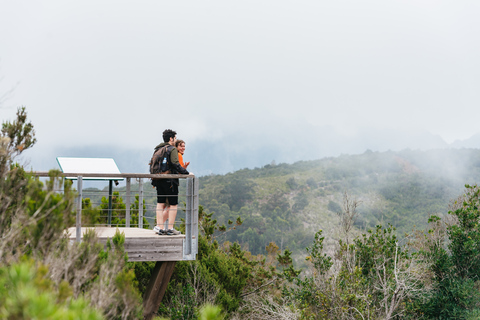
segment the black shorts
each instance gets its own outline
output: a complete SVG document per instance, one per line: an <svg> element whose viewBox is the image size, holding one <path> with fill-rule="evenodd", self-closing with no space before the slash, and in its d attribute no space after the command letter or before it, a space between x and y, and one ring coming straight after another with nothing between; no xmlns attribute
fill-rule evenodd
<svg viewBox="0 0 480 320"><path fill-rule="evenodd" d="M159 181L156 181L155 185L157 190L157 203L165 203L171 205L177 205L178 203L178 185L170 180L167 180L163 179Z"/></svg>

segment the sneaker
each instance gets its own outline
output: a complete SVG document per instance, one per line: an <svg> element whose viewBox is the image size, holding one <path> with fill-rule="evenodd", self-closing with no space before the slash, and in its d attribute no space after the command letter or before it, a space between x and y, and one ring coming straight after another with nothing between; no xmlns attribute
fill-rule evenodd
<svg viewBox="0 0 480 320"><path fill-rule="evenodd" d="M153 229L154 232L159 235L164 235L166 232L164 230L157 226L156 225Z"/></svg>
<svg viewBox="0 0 480 320"><path fill-rule="evenodd" d="M181 232L174 229L168 229L166 232L167 235L181 235Z"/></svg>

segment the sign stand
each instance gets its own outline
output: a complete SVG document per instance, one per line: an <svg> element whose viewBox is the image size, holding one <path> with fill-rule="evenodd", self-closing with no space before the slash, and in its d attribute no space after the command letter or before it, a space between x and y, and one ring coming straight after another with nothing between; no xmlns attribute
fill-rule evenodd
<svg viewBox="0 0 480 320"><path fill-rule="evenodd" d="M76 173L80 172L85 173L97 173L120 174L121 173L113 158L84 158L62 157L56 157L57 161L63 173ZM125 180L122 177L106 178L97 177L93 178L83 177L83 179L79 179L75 176L67 176L66 179L74 180L78 180L78 191L81 195L82 180L86 180L109 181L108 211L108 226L111 227L112 213L113 181L117 186L119 181ZM81 197L79 200L79 205L81 208Z"/></svg>

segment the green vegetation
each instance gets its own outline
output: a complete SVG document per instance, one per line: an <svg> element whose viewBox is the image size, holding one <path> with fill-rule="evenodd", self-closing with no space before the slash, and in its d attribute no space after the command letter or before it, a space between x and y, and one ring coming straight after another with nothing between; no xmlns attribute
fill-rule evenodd
<svg viewBox="0 0 480 320"><path fill-rule="evenodd" d="M245 223L236 231L226 234L221 240L239 243L254 254L265 254L265 247L272 241L280 245L281 250L287 248L295 252L303 251L313 240L315 232L320 229L329 230L335 225L338 218L337 214L342 208L343 195L345 191L359 202L358 214L355 225L358 229L373 228L378 224L395 226L399 233L411 232L415 228L426 228L429 215L447 212L449 200L460 194L465 183L474 183L480 179L480 150L472 149L453 150L444 150L388 152L382 153L368 151L360 155L344 155L337 158L329 158L313 161L303 161L292 164L267 165L262 168L246 169L224 175L213 175L200 178L200 197L206 212L214 212L219 224L226 224L229 220L234 221L239 215ZM334 236L328 231L327 238Z"/></svg>
<svg viewBox="0 0 480 320"><path fill-rule="evenodd" d="M480 277L480 256L477 248L480 243L480 228L479 224L480 214L480 189L476 186L466 185L467 192L454 203L453 210L449 212L453 216L453 221L447 221L447 225L442 225L442 220L436 216L432 216L430 220L432 227L428 232L426 255L431 263L431 270L434 280L430 298L425 305L419 308L432 318L478 319L480 315L480 295L478 289Z"/></svg>
<svg viewBox="0 0 480 320"><path fill-rule="evenodd" d="M461 185L477 180L480 173L480 150L412 151L362 154L292 164L268 165L261 169L243 170L223 176L202 177L200 181L203 206L199 208L198 260L178 262L157 315L171 319L476 319L480 317L480 188L476 185ZM141 300L155 263L128 263L124 251L124 236L118 232L106 246L101 245L93 232L86 233L81 243L71 243L63 231L73 224L75 192L69 182L59 178L59 173L52 170L50 179L44 183L29 174L15 159L35 143L33 126L26 122L25 109L19 109L16 121L3 124L0 139L0 319L137 319L143 317ZM104 212L109 202L104 199L99 207L94 207L90 199L83 199L83 218L91 223L104 223ZM124 226L125 205L117 190L113 199L113 225ZM131 207L132 221L138 220L139 198ZM448 202L461 192L465 186L464 194L455 201ZM64 194L56 192L54 186L63 186Z"/></svg>
<svg viewBox="0 0 480 320"><path fill-rule="evenodd" d="M476 319L480 314L480 296L478 290L480 271L478 248L480 244L480 188L467 186L465 195L458 199L446 217L432 216L428 222L429 229L425 232L417 230L406 236L399 238L394 227L378 225L359 234L354 227L358 202L344 195L342 210L339 214L338 237L327 243L322 230L316 233L312 242L306 249L305 266L302 271L295 269L289 249L283 252L272 242L266 249L267 255L253 256L238 246L227 242L221 245L217 241L227 230L218 225L210 213L201 212L202 234L200 238L199 257L197 261L180 263L169 286L166 299L160 309L162 314L172 319L198 319L200 307L207 302L220 305L230 319L410 319Z"/></svg>
<svg viewBox="0 0 480 320"><path fill-rule="evenodd" d="M239 309L245 296L252 294L263 288L270 289L275 284L280 282L282 278L278 267L283 271L283 267L276 262L276 256L280 253L278 247L273 244L269 245L269 256L252 256L248 251L242 250L237 243L227 243L220 244L216 239L214 233L221 228L213 218L211 214L206 214L200 206L199 215L200 226L199 245L199 253L196 261L183 261L177 262L174 273L159 311L161 315L173 319L202 319L201 311L204 306L210 304L219 306L226 314L232 314ZM145 270L145 263L136 263L136 269L139 279L145 272L150 274L155 264L148 264L150 270ZM291 267L292 263L291 259L284 263L284 267ZM235 225L239 225L242 221L238 221ZM184 224L180 227L183 231ZM229 232L225 228L223 232ZM285 255L289 256L288 250Z"/></svg>
<svg viewBox="0 0 480 320"><path fill-rule="evenodd" d="M17 119L11 123L7 122L3 124L0 139L0 319L119 319L136 318L141 315L141 302L133 270L127 266L123 246L124 236L118 232L106 248L100 243L93 232L85 234L82 243L70 243L64 231L73 224L75 191L71 189L71 182L58 178L58 172L51 171L49 180L45 183L30 175L15 159L24 151L35 144L33 126L27 122L25 108L20 108L17 114ZM54 186L63 186L64 192L58 193Z"/></svg>
<svg viewBox="0 0 480 320"><path fill-rule="evenodd" d="M36 266L32 260L0 268L0 319L43 319L48 320L52 319L64 320L62 319L96 320L103 319L101 313L88 306L86 300L81 297L77 299L67 299L71 290L67 282L62 282L58 290L54 286L53 282L47 278L48 268L44 266Z"/></svg>
<svg viewBox="0 0 480 320"><path fill-rule="evenodd" d="M100 225L108 225L108 197L102 197L101 200L100 205L95 207L93 206L91 198L82 198L82 224L87 226ZM126 204L124 203L119 191L114 191L112 195L111 225L115 227L126 227ZM139 218L139 196L135 194L135 201L130 206L130 226L138 226ZM146 218L143 216L143 228L148 229L150 226ZM143 200L143 207L144 213L146 208L145 204L145 200Z"/></svg>

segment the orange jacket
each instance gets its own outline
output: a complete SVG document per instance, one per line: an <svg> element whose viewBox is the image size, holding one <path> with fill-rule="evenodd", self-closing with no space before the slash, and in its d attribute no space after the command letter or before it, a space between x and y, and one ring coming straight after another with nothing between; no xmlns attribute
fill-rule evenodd
<svg viewBox="0 0 480 320"><path fill-rule="evenodd" d="M180 165L184 168L186 168L186 166L183 161L183 155L180 153L178 153L178 158Z"/></svg>

